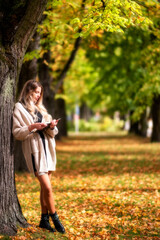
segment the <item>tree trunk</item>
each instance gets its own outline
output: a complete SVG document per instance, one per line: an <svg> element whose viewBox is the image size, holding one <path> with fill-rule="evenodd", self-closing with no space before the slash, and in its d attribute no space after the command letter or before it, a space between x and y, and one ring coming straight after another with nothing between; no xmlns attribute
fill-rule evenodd
<svg viewBox="0 0 160 240"><path fill-rule="evenodd" d="M12 125L12 113L15 97L16 85L16 81L18 78L23 58L29 42L35 31L37 25L40 20L46 5L46 0L23 1L23 5L19 5L16 1L10 1L7 8L4 0L3 8L1 8L1 23L2 27L0 30L1 37L0 38L0 74L1 78L0 83L0 167L0 217L0 234L15 235L17 230L17 225L24 227L28 226L27 222L22 213L18 200L15 186L14 171L13 148L13 138L11 133ZM9 10L15 11L18 8L15 21L10 23L11 27L7 29L5 20L13 20Z"/></svg>
<svg viewBox="0 0 160 240"><path fill-rule="evenodd" d="M146 110L141 116L140 120L135 122L131 120L130 126L129 133L133 133L142 137L146 137L147 135L147 115ZM131 118L133 113L133 112L131 112L130 115Z"/></svg>
<svg viewBox="0 0 160 240"><path fill-rule="evenodd" d="M60 139L61 136L67 136L67 119L66 113L65 102L63 99L59 99L55 100L55 92L51 89L51 85L53 80L51 75L49 65L45 62L50 63L51 59L50 58L50 51L48 51L42 56L44 57L40 60L39 67L39 75L40 81L42 84L44 88L44 104L48 111L52 116L54 119L59 118L61 118L60 122L58 124L59 133L57 137L58 138Z"/></svg>
<svg viewBox="0 0 160 240"><path fill-rule="evenodd" d="M38 67L37 60L38 59L34 58L31 60L23 63L21 70L17 87L17 91L16 96L17 94L17 100L23 87L26 81L27 81L31 79L36 79L38 72ZM21 142L16 140L15 139L14 149L15 149L14 153L15 171L28 171L27 165L23 155L22 150ZM30 42L28 47L27 52L31 52L38 49L39 48L39 44L40 38L39 34L36 32L33 37L33 38Z"/></svg>
<svg viewBox="0 0 160 240"><path fill-rule="evenodd" d="M55 104L55 117L56 119L61 118L61 120L59 121L57 126L59 130L59 133L57 137L60 138L63 136L67 136L67 122L66 107L65 100L61 98L57 98L59 99L56 99Z"/></svg>
<svg viewBox="0 0 160 240"><path fill-rule="evenodd" d="M139 122L133 122L131 121L129 132L129 133L133 133L134 134L139 135Z"/></svg>
<svg viewBox="0 0 160 240"><path fill-rule="evenodd" d="M33 79L37 79L36 78L38 75L38 65L37 60L38 59L34 58L32 60L24 62L21 69L19 78L17 86L17 91L16 96L17 94L17 100L23 87L26 81ZM39 49L39 47L40 35L36 32L33 37L33 38L29 43L29 45L26 52L29 53L38 49Z"/></svg>
<svg viewBox="0 0 160 240"><path fill-rule="evenodd" d="M133 133L134 134L139 135L139 121L135 122L132 120L133 111L131 111L129 115L130 115L130 126L129 133Z"/></svg>
<svg viewBox="0 0 160 240"><path fill-rule="evenodd" d="M0 233L4 234L13 235L16 233L17 223L22 226L28 226L26 220L23 216L21 210L17 197L16 188L15 190L14 169L13 146L13 138L11 134L12 122L12 112L14 100L15 92L15 81L17 73L15 69L9 70L9 66L5 62L2 66L1 62L1 77L3 77L4 85L2 82L0 93L0 101L1 105L0 110L0 122L1 120L0 129L0 159L1 163L0 174L0 185L1 183L0 191L1 195L0 196L0 217L1 215L0 222Z"/></svg>
<svg viewBox="0 0 160 240"><path fill-rule="evenodd" d="M15 171L18 172L27 172L29 171L22 151L22 145L20 141L16 140L14 142L14 157Z"/></svg>
<svg viewBox="0 0 160 240"><path fill-rule="evenodd" d="M93 115L93 114L91 110L86 104L87 103L82 103L80 107L80 117L81 119L85 119L87 122Z"/></svg>
<svg viewBox="0 0 160 240"><path fill-rule="evenodd" d="M146 111L142 114L139 124L139 135L143 137L146 137L147 135L147 126L148 128L147 121L147 115Z"/></svg>
<svg viewBox="0 0 160 240"><path fill-rule="evenodd" d="M151 141L154 142L160 142L160 96L159 96L155 98L154 99L151 111L152 111L153 129L152 132Z"/></svg>

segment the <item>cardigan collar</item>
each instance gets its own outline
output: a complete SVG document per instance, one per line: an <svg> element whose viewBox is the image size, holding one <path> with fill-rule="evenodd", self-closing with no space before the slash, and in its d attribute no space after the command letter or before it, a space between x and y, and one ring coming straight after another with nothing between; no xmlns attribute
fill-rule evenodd
<svg viewBox="0 0 160 240"><path fill-rule="evenodd" d="M24 106L21 102L17 102L19 103L16 103L16 105L26 116L27 114L27 116L32 123L34 123L34 121L33 117L29 112Z"/></svg>

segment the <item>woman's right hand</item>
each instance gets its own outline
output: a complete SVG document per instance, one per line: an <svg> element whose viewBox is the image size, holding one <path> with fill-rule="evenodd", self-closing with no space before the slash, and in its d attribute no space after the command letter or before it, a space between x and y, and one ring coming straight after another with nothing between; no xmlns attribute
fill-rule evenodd
<svg viewBox="0 0 160 240"><path fill-rule="evenodd" d="M35 123L28 126L28 128L30 132L34 129L41 130L45 128L46 127L48 126L44 123L38 123L40 122L36 123Z"/></svg>

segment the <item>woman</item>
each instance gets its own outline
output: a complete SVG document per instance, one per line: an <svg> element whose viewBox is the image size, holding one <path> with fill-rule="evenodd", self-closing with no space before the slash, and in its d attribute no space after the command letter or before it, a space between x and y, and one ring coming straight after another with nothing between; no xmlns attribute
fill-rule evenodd
<svg viewBox="0 0 160 240"><path fill-rule="evenodd" d="M51 180L51 175L52 171L55 171L56 166L56 162L55 141L54 136L58 133L57 124L57 120L52 120L52 118L47 112L45 108L42 103L43 94L43 90L42 85L38 82L34 80L28 80L25 84L22 90L19 100L15 105L13 116L13 134L16 139L22 141L22 148L23 152L29 171L35 175L38 179L40 184L41 189L40 193L41 213L42 211L39 227L47 229L55 233L55 229L59 232L65 233L65 229L61 223L55 210L55 205L52 191ZM49 215L54 223L55 228L51 228L49 221Z"/></svg>

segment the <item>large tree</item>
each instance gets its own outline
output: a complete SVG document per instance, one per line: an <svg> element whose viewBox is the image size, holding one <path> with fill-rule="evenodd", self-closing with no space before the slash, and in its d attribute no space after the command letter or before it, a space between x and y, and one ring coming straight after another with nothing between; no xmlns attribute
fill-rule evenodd
<svg viewBox="0 0 160 240"><path fill-rule="evenodd" d="M13 141L11 132L12 122L12 114L15 97L16 84L20 71L24 55L26 51L29 42L32 37L41 18L46 5L47 0L24 0L18 1L14 0L4 0L0 2L0 22L1 26L0 35L0 106L0 179L1 188L0 186L0 233L10 235L14 235L17 230L17 225L26 226L27 224L26 220L23 216L21 210L17 197L15 186L14 173L13 148Z"/></svg>

